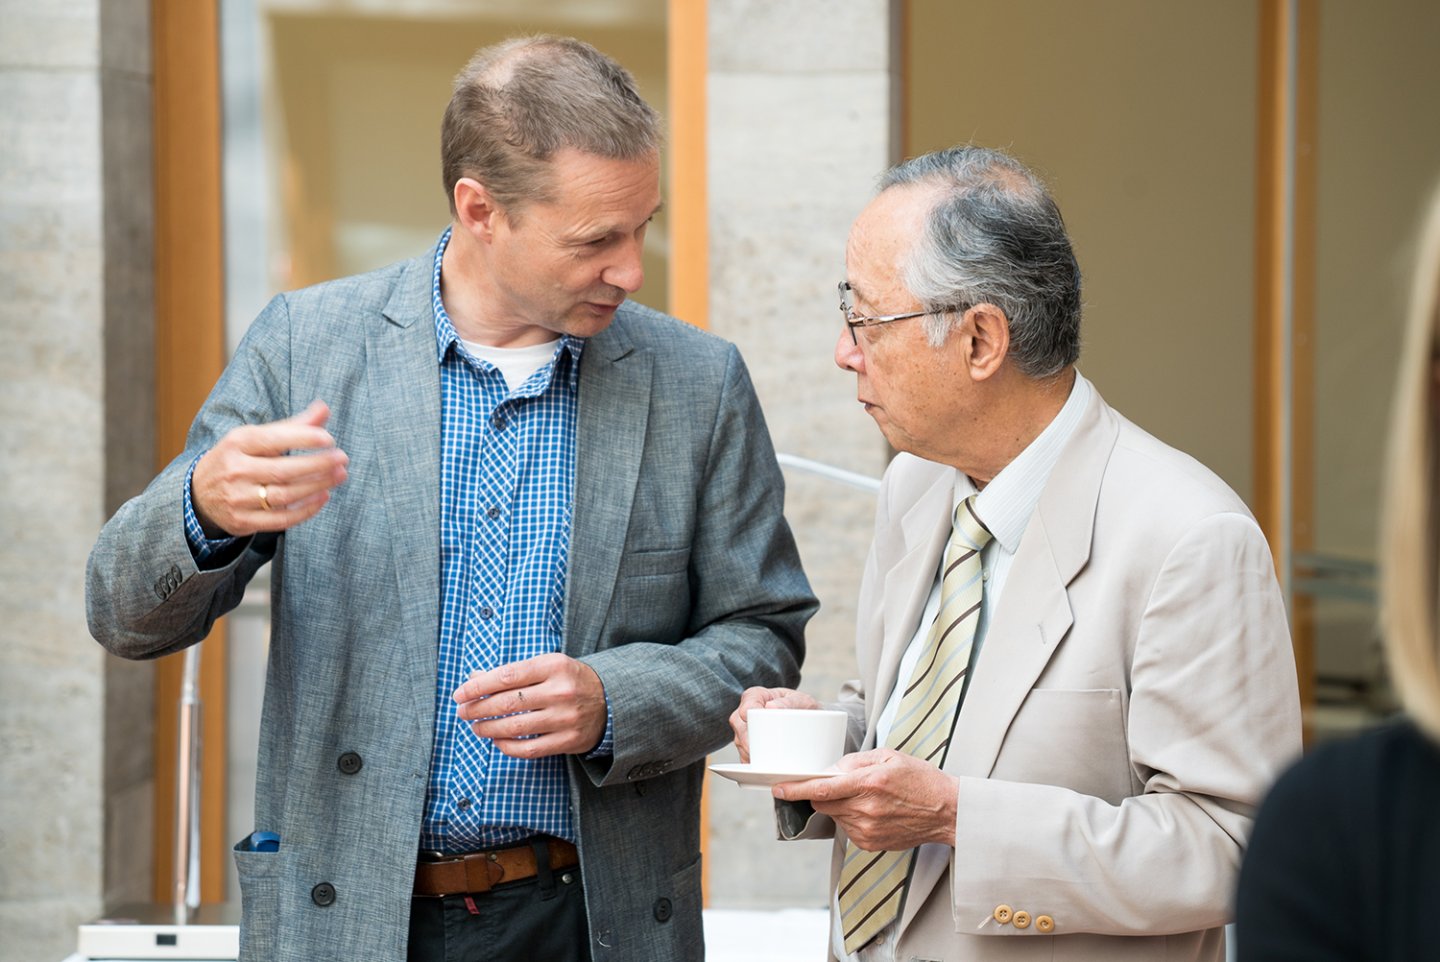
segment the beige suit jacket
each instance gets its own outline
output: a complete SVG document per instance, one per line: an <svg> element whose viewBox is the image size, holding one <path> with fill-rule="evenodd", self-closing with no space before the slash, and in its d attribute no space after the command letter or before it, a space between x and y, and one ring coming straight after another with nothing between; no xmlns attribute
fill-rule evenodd
<svg viewBox="0 0 1440 962"><path fill-rule="evenodd" d="M980 653L943 769L960 778L956 852L938 872L912 878L898 929L896 960L1220 960L1237 871L1256 804L1277 773L1302 748L1296 676L1283 602L1265 537L1241 500L1205 466L1153 438L1114 412L1096 393L1056 465L1021 541ZM842 692L841 705L852 712L852 747L874 747L875 725L922 611L949 529L956 470L901 454L887 471L859 601L857 648L860 677ZM1026 928L994 921L1001 904L1032 919ZM800 837L824 834L827 820L815 817ZM844 846L838 839L831 890ZM1048 935L1034 919L1054 920Z"/></svg>

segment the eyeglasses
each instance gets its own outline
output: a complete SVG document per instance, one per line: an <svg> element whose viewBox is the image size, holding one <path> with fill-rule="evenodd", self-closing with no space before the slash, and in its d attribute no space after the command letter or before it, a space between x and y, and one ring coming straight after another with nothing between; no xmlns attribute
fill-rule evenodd
<svg viewBox="0 0 1440 962"><path fill-rule="evenodd" d="M854 290L848 282L842 281L838 286L840 301L840 308L853 342L858 345L857 328L875 326L892 322L924 316L946 313L949 309L910 312L890 315L877 315L871 316L857 315L854 310Z"/></svg>

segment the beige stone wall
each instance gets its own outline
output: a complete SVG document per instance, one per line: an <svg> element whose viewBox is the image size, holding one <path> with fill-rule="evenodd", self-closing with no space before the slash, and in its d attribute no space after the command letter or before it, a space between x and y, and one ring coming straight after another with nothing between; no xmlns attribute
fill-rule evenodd
<svg viewBox="0 0 1440 962"><path fill-rule="evenodd" d="M855 400L855 377L834 367L834 341L842 332L835 287L844 275L844 246L850 222L869 199L876 175L893 160L892 109L895 63L891 47L893 9L889 0L786 0L709 0L709 101L710 313L712 330L738 344L750 368L777 450L878 477L888 459L884 440ZM841 682L854 676L853 602L873 524L874 496L813 476L787 471L787 512L822 610L810 624L802 687L823 700L833 698ZM713 907L824 906L830 846L822 842L776 843L769 794L745 790L711 776L709 896ZM716 761L735 761L730 749Z"/></svg>
<svg viewBox="0 0 1440 962"><path fill-rule="evenodd" d="M84 615L82 571L101 521L151 473L154 412L147 396L151 373L150 118L148 3L131 0L0 0L0 228L0 472L0 799L0 960L56 960L74 950L76 924L99 914L105 902L143 898L149 881L150 671L111 659L89 638Z"/></svg>

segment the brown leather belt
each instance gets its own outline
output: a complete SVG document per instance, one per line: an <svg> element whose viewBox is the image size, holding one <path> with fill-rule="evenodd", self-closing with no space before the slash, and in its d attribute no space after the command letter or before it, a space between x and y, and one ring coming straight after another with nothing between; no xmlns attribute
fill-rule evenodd
<svg viewBox="0 0 1440 962"><path fill-rule="evenodd" d="M517 846L457 855L423 853L417 863L414 885L414 895L434 897L449 895L486 893L497 884L534 878L539 872L534 847L528 842ZM572 843L556 838L546 838L544 844L548 851L550 869L555 870L573 867L579 864L578 850Z"/></svg>

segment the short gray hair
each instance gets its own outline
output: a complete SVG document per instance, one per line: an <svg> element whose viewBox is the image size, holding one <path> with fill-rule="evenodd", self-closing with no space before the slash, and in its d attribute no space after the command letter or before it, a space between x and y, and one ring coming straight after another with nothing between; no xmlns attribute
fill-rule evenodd
<svg viewBox="0 0 1440 962"><path fill-rule="evenodd" d="M567 147L608 159L635 160L658 151L661 139L659 115L639 96L630 72L589 44L569 37L541 35L512 39L478 50L457 77L442 123L442 176L453 216L455 184L464 176L479 180L501 205L514 210L526 202L552 200L553 185L549 163L555 153Z"/></svg>
<svg viewBox="0 0 1440 962"><path fill-rule="evenodd" d="M1005 311L1010 327L1010 355L1021 374L1038 379L1053 376L1076 361L1080 351L1081 275L1059 209L1041 180L1023 164L999 150L963 145L915 157L891 168L880 178L880 192L902 185L936 189L938 196L926 219L925 231L909 254L904 280L907 288L927 310L952 312L988 301ZM927 334L933 346L942 344L953 322L951 312L926 319Z"/></svg>

